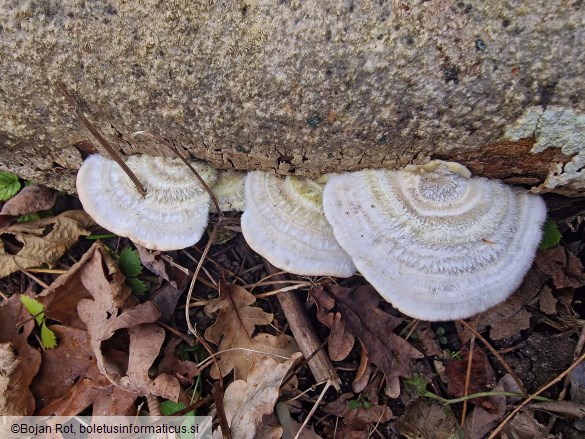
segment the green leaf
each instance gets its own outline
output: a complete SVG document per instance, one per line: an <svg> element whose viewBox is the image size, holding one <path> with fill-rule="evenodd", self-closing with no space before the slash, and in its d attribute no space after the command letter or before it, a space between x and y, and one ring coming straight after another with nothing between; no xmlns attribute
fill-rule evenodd
<svg viewBox="0 0 585 439"><path fill-rule="evenodd" d="M427 384L423 377L421 375L415 374L412 378L403 380L405 384L415 388L418 395L421 396L425 395L427 392L426 390Z"/></svg>
<svg viewBox="0 0 585 439"><path fill-rule="evenodd" d="M0 172L0 201L5 201L9 199L13 196L19 191L21 187L21 183L16 175L8 172Z"/></svg>
<svg viewBox="0 0 585 439"><path fill-rule="evenodd" d="M175 413L185 408L187 406L183 403L179 402L180 403L168 400L164 400L160 405L161 412L165 416L171 416ZM184 415L187 416L194 416L194 410Z"/></svg>
<svg viewBox="0 0 585 439"><path fill-rule="evenodd" d="M546 222L543 228L543 236L539 247L542 251L553 247L559 244L561 238L561 234L556 223L550 219L546 221Z"/></svg>
<svg viewBox="0 0 585 439"><path fill-rule="evenodd" d="M143 268L139 255L137 251L128 247L123 249L120 253L118 261L118 265L122 273L128 278L136 277L142 272Z"/></svg>
<svg viewBox="0 0 585 439"><path fill-rule="evenodd" d="M141 280L137 278L133 277L129 278L126 278L126 285L130 287L131 288L133 293L137 296L142 296L147 290L145 283Z"/></svg>
<svg viewBox="0 0 585 439"><path fill-rule="evenodd" d="M348 403L350 409L357 409L361 407L362 406L362 402L358 399L351 399L353 400L349 400Z"/></svg>
<svg viewBox="0 0 585 439"><path fill-rule="evenodd" d="M27 310L32 316L36 316L35 318L39 326L41 326L45 320L44 311L44 306L37 300L25 295L21 295L20 298L21 301Z"/></svg>
<svg viewBox="0 0 585 439"><path fill-rule="evenodd" d="M30 222L37 221L41 219L39 214L37 213L31 213L33 214L22 215L17 218L17 223Z"/></svg>
<svg viewBox="0 0 585 439"><path fill-rule="evenodd" d="M366 409L370 409L373 405L372 403L368 401L364 401L363 403L363 407Z"/></svg>
<svg viewBox="0 0 585 439"><path fill-rule="evenodd" d="M41 326L41 340L42 344L45 349L53 349L57 347L57 339L55 333L47 327L44 321Z"/></svg>

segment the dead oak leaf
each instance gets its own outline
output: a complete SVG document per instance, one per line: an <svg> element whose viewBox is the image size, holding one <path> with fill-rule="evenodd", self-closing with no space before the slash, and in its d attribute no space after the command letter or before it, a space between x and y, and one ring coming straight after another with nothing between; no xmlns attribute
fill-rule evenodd
<svg viewBox="0 0 585 439"><path fill-rule="evenodd" d="M31 388L38 403L37 411L61 398L80 378L85 377L89 369L96 364L94 356L90 346L87 331L60 325L51 325L51 329L56 335L59 341L56 348L42 351L42 367L33 382ZM73 415L78 413L69 413Z"/></svg>
<svg viewBox="0 0 585 439"><path fill-rule="evenodd" d="M368 408L363 407L355 408L351 408L349 401L356 398L353 393L347 393L340 395L336 400L324 405L323 412L342 418L342 430L345 435L340 437L362 437L366 438L369 433L370 425L374 425L380 422L386 422L390 420L392 416L390 408L385 405L373 405Z"/></svg>
<svg viewBox="0 0 585 439"><path fill-rule="evenodd" d="M444 406L434 401L423 398L418 398L411 404L407 408L405 412L398 421L397 426L399 432L408 439L463 439L464 437L457 420L448 406Z"/></svg>
<svg viewBox="0 0 585 439"><path fill-rule="evenodd" d="M494 395L489 397L492 409L489 412L483 405L477 405L473 410L466 418L464 430L466 439L484 439L490 431L496 426L505 415L507 407L507 398L503 395ZM508 392L516 392L520 393L520 390L515 382L509 374L505 374L499 381L492 391L493 393Z"/></svg>
<svg viewBox="0 0 585 439"><path fill-rule="evenodd" d="M219 358L220 371L215 364L210 371L212 378L219 378L220 372L223 377L234 369L237 378L245 379L255 358L268 354L273 354L287 358L299 350L293 338L283 334L276 336L265 333L252 336L256 325L267 325L272 322L273 316L259 308L250 306L255 302L255 297L243 288L238 286L220 282L220 298L211 301L205 308L205 312L209 314L219 310L216 322L205 331L205 338L211 342L219 346L218 350L222 352Z"/></svg>
<svg viewBox="0 0 585 439"><path fill-rule="evenodd" d="M88 227L94 223L84 211L77 210L65 212L57 216L30 223L19 223L0 229L0 278L17 271L45 264L51 264L55 262L83 235L89 235Z"/></svg>
<svg viewBox="0 0 585 439"><path fill-rule="evenodd" d="M148 376L148 371L158 354L164 340L164 331L156 325L149 325L160 317L160 313L156 305L151 302L136 304L130 295L130 289L125 285L123 276L100 244L95 244L70 271L67 276L60 277L43 295L48 317L71 321L88 332L90 346L96 358L99 371L114 384L126 391L143 395L153 394L177 401L180 389L178 380L166 374L162 374L153 381ZM110 339L120 329L127 329L130 336L130 343L127 361L121 362L111 358L102 351L102 342ZM73 295L62 303L60 299L73 289ZM127 372L121 368L120 363L128 363ZM75 306L80 319L75 318Z"/></svg>
<svg viewBox="0 0 585 439"><path fill-rule="evenodd" d="M535 260L535 265L545 273L551 276L555 287L558 289L573 287L571 288L578 288L585 285L585 270L579 258L562 246L557 246L549 250L543 251L538 253Z"/></svg>
<svg viewBox="0 0 585 439"><path fill-rule="evenodd" d="M526 309L526 305L539 295L549 278L548 275L536 267L532 267L527 274L523 282L516 292L503 302L478 315L477 320L477 330L481 332L488 326L491 326L490 334L490 338L494 340L499 340L513 336L521 331L530 327L530 321L531 315ZM469 340L471 333L467 330L460 329L462 340Z"/></svg>
<svg viewBox="0 0 585 439"><path fill-rule="evenodd" d="M92 415L97 416L120 415L130 415L134 413L134 403L139 394L125 391L117 387L99 372L94 354L89 343L89 338L85 330L52 324L51 329L55 332L60 341L56 349L43 351L43 366L33 382L32 389L38 404L37 409L41 415L75 416L92 405Z"/></svg>
<svg viewBox="0 0 585 439"><path fill-rule="evenodd" d="M45 210L51 209L54 205L56 201L56 193L54 190L42 185L33 185L25 187L17 194L5 203L0 212L0 215L19 216L34 213Z"/></svg>
<svg viewBox="0 0 585 439"><path fill-rule="evenodd" d="M380 298L372 286L362 286L351 288L327 285L320 292L318 287L311 288L310 293L315 299L319 307L326 303L330 305L332 301L324 302L322 292L326 293L334 300L341 317L336 327L338 332L343 331L341 335L331 333L331 337L348 337L345 333L350 332L362 342L367 352L369 361L375 365L384 373L387 383L385 392L387 396L394 398L398 397L400 393L399 377L410 377L412 373L412 360L424 357L421 353L400 337L392 332L403 320L388 314L377 308Z"/></svg>
<svg viewBox="0 0 585 439"><path fill-rule="evenodd" d="M38 415L43 416L55 415L56 416L70 416L77 415L91 406L93 416L133 415L135 412L135 408L134 404L139 395L135 393L128 392L111 383L112 382L99 372L97 364L93 364L84 377L80 379L61 396L53 400L39 411Z"/></svg>
<svg viewBox="0 0 585 439"><path fill-rule="evenodd" d="M496 384L495 375L487 356L483 350L479 347L475 345L471 363L470 377L467 394L488 391ZM464 396L465 392L465 385L468 366L469 350L464 347L461 351L462 359L449 361L446 365L446 374L448 378L448 386L447 391L451 396L458 397ZM489 410L494 409L493 405L487 397L471 399L471 403L480 405Z"/></svg>
<svg viewBox="0 0 585 439"><path fill-rule="evenodd" d="M262 420L264 416L272 413L279 396L279 391L283 381L288 372L295 367L302 356L300 353L295 353L287 361L280 363L269 357L257 357L253 363L246 380L237 380L230 384L224 394L224 407L228 423L231 430L233 439L280 438L282 434L281 426L271 427L263 425ZM214 432L213 439L222 438L220 430Z"/></svg>
<svg viewBox="0 0 585 439"><path fill-rule="evenodd" d="M181 360L175 351L177 347L183 340L175 336L170 339L164 349L163 357L159 363L158 368L159 373L167 373L177 378L177 379L181 385L190 386L194 385L194 378L199 375L200 370L196 363L188 360Z"/></svg>
<svg viewBox="0 0 585 439"><path fill-rule="evenodd" d="M32 415L35 408L34 398L29 389L30 384L37 373L41 363L41 354L35 349L29 345L27 340L35 326L35 323L20 301L20 294L14 294L0 306L0 413L4 415ZM17 324L29 320L21 328L17 328Z"/></svg>
<svg viewBox="0 0 585 439"><path fill-rule="evenodd" d="M38 300L45 306L47 317L60 322L64 325L86 330L85 323L80 320L77 310L78 303L83 299L90 299L94 297L91 291L108 291L108 295L101 295L102 301L108 301L104 308L109 312L122 307L124 303L131 293L131 289L125 285L125 277L119 270L116 263L100 243L96 242L66 273L60 276L45 290L38 296Z"/></svg>

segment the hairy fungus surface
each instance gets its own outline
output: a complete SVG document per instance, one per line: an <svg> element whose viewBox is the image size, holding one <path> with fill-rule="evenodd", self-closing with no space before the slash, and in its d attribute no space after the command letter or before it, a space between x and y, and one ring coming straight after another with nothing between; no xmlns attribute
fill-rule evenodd
<svg viewBox="0 0 585 439"><path fill-rule="evenodd" d="M146 189L146 194L143 198L138 192L130 179L116 162L98 155L93 155L86 160L77 174L77 192L86 212L101 226L121 236L127 237L144 247L155 250L169 250L185 248L199 241L207 225L210 200L210 196L189 169L178 159L169 159L144 155L130 157L126 163ZM194 168L206 182L211 183L215 180L216 171L204 164L193 163Z"/></svg>
<svg viewBox="0 0 585 439"><path fill-rule="evenodd" d="M245 202L244 186L245 186L246 173L237 171L227 170L223 170L218 172L217 182L213 185L212 190L218 202L219 206L222 211L243 211ZM211 211L215 212L215 207L212 202L210 207Z"/></svg>
<svg viewBox="0 0 585 439"><path fill-rule="evenodd" d="M288 177L283 180L271 174L257 171L247 174L245 188L246 203L241 222L243 234L250 247L278 268L300 275L323 275L348 277L354 274L355 268L350 258L337 242L323 212L322 199L324 181L314 181L302 178Z"/></svg>
<svg viewBox="0 0 585 439"><path fill-rule="evenodd" d="M405 314L425 320L433 321L466 318L501 302L517 289L533 260L541 235L541 228L546 215L546 206L541 198L497 181L472 176L465 167L456 163L435 161L423 166L409 166L401 171L370 170L338 175L331 178L324 189L324 210L339 243L353 259L357 268L382 296Z"/></svg>

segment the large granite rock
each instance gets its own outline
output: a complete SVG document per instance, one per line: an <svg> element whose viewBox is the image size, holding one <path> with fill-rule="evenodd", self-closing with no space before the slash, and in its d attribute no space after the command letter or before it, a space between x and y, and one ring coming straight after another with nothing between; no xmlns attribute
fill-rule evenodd
<svg viewBox="0 0 585 439"><path fill-rule="evenodd" d="M328 0L166 1L0 0L0 167L66 190L73 190L73 177L89 141L98 146L53 86L61 80L80 102L81 107L116 149L126 154L137 152L168 154L160 145L131 136L136 130L150 130L173 140L178 147L221 168L276 170L283 174L311 175L370 167L397 167L435 157L462 161L476 173L526 183L574 195L585 185L581 170L585 162L585 51L585 7L581 1L510 0L474 1L431 0L353 1Z"/></svg>

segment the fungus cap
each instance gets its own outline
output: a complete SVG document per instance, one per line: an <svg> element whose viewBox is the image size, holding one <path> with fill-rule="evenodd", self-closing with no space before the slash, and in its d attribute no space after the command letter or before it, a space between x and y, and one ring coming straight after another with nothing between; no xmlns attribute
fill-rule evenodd
<svg viewBox="0 0 585 439"><path fill-rule="evenodd" d="M466 318L483 311L503 301L517 289L531 265L541 237L541 228L546 215L546 206L540 197L486 178L472 177L465 167L456 163L434 161L424 166L409 166L403 171L369 170L333 176L324 189L324 210L339 243L352 257L357 268L384 298L405 314L420 319L434 321Z"/></svg>
<svg viewBox="0 0 585 439"><path fill-rule="evenodd" d="M243 211L245 203L244 187L245 185L246 173L237 171L227 170L223 170L218 172L216 183L213 185L212 190L218 202L221 211ZM211 202L210 209L211 213L216 211L215 206Z"/></svg>
<svg viewBox="0 0 585 439"><path fill-rule="evenodd" d="M207 225L210 199L209 195L189 169L180 160L143 155L130 157L126 163L146 189L146 194L143 198L138 192L130 179L116 162L99 155L93 155L85 160L77 175L77 189L80 200L87 213L101 226L121 236L126 237L147 248L155 250L171 250L184 248L192 245L199 241ZM216 171L203 163L192 163L195 169L206 182L213 183Z"/></svg>
<svg viewBox="0 0 585 439"><path fill-rule="evenodd" d="M284 180L264 172L255 171L247 174L245 186L246 203L241 222L243 235L251 248L264 257L274 266L292 273L302 275L349 277L355 273L355 267L350 258L337 243L332 230L324 215L322 204L322 194L324 182L315 181L288 176Z"/></svg>

